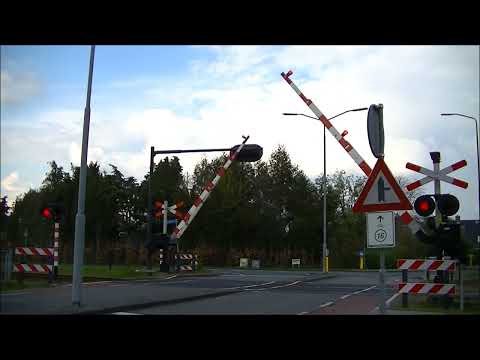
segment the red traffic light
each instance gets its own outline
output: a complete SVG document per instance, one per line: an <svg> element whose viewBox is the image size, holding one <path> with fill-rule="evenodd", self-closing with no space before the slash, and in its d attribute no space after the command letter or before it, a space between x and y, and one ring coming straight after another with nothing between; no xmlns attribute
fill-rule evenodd
<svg viewBox="0 0 480 360"><path fill-rule="evenodd" d="M53 215L51 209L47 207L42 209L41 214L43 217L48 219L52 219Z"/></svg>
<svg viewBox="0 0 480 360"><path fill-rule="evenodd" d="M423 216L421 217L426 217L431 215L435 209L436 205L434 199L429 195L423 195L416 199L415 203L414 204L414 208L418 215Z"/></svg>

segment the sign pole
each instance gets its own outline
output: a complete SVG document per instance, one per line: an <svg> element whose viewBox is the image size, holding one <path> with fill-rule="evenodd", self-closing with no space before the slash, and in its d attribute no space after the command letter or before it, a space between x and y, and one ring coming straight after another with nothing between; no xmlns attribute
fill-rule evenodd
<svg viewBox="0 0 480 360"><path fill-rule="evenodd" d="M385 254L383 248L381 248L380 251L380 271L379 275L380 285L380 305L379 303L380 312L383 316L385 313Z"/></svg>

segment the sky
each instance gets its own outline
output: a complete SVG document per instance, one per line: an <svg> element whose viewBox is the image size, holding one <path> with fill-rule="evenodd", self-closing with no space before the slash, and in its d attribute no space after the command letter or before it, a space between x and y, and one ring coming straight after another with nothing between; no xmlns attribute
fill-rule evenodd
<svg viewBox="0 0 480 360"><path fill-rule="evenodd" d="M104 170L110 171L108 164L117 165L125 176L135 176L140 182L149 169L150 145L159 150L174 149L227 148L240 143L243 135L250 135L249 143L262 145L266 161L278 145L285 145L293 161L311 178L321 175L323 170L323 127L320 122L300 116L282 116L283 111L315 116L281 77L280 72L294 71L291 78L328 118L349 109L382 103L384 107L385 161L394 175L408 176L413 181L424 177L404 167L407 162L433 169L429 152L441 151L441 169L465 158L469 165L448 175L469 182L468 188L464 189L442 182L442 192L456 195L460 201L459 215L464 219L479 219L477 153L474 120L461 117L443 117L440 113L459 113L479 118L479 46L96 46L93 77L88 161L98 161ZM68 172L71 164L80 165L81 146L90 50L90 46L1 46L1 196L7 195L10 203L19 195L33 188L39 188L49 168L48 162L54 160ZM373 169L376 160L368 146L367 111L348 113L331 121L339 132L348 131L346 138ZM362 174L361 170L333 137L327 132L327 174L343 169L348 173ZM184 172L192 173L195 165L202 157L213 158L219 153L179 155ZM433 193L433 182L420 188L426 193Z"/></svg>

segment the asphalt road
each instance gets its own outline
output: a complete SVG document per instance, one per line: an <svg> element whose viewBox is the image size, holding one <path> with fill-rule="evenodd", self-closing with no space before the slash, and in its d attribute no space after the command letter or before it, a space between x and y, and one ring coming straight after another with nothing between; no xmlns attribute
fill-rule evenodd
<svg viewBox="0 0 480 360"><path fill-rule="evenodd" d="M212 276L200 277L186 277L174 276L161 280L105 281L85 284L83 292L83 300L86 305L81 310L93 313L122 314L157 314L161 315L222 314L294 314L298 315L333 314L374 314L379 301L378 272L331 272L325 277L320 271L280 271L221 269L211 269ZM64 284L55 288L33 289L13 293L1 294L1 313L12 314L65 314L72 313L71 300L71 284ZM386 272L387 299L394 295L396 283L401 279L401 272ZM412 274L409 280L422 279L423 273ZM137 304L149 304L143 307Z"/></svg>
<svg viewBox="0 0 480 360"><path fill-rule="evenodd" d="M301 272L245 271L233 270L231 271L221 271L218 277L191 279L180 279L159 286L169 286L226 289L234 289L240 291L231 294L195 301L175 304L150 307L129 312L119 312L119 314L180 315L249 314L247 315L270 314L310 315L323 314L372 314L376 312L379 299L378 278L378 272L330 272L331 277L311 281L323 274L319 272ZM395 285L401 278L400 273L386 273L387 299L391 298L395 293ZM417 274L416 278L421 279L421 274Z"/></svg>

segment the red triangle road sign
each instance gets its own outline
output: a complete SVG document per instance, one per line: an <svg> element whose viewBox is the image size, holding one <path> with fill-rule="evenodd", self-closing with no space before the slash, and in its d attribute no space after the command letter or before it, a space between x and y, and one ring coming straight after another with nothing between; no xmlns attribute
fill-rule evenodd
<svg viewBox="0 0 480 360"><path fill-rule="evenodd" d="M354 212L372 212L398 210L411 210L412 206L385 163L383 158L379 158L376 163L363 189L352 210Z"/></svg>

